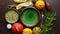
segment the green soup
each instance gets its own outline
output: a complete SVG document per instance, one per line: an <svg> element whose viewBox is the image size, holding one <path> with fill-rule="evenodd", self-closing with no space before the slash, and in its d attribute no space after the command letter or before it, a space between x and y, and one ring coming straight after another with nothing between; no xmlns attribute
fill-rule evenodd
<svg viewBox="0 0 60 34"><path fill-rule="evenodd" d="M36 11L37 10L32 9L28 9L24 11L21 18L22 22L27 25L33 25L37 23L38 21L38 15Z"/></svg>

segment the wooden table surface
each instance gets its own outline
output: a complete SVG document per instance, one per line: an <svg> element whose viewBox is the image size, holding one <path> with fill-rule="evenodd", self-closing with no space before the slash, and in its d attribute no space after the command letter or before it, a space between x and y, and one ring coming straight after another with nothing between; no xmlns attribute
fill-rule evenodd
<svg viewBox="0 0 60 34"><path fill-rule="evenodd" d="M0 0L0 34L13 34L11 30L9 30L6 28L6 24L7 24L4 19L4 15L7 9L8 9L8 5L13 4L13 1L11 0ZM50 34L60 34L60 0L46 0L52 5L52 9L55 10L56 10L57 14L56 21L54 23L53 28L50 32Z"/></svg>

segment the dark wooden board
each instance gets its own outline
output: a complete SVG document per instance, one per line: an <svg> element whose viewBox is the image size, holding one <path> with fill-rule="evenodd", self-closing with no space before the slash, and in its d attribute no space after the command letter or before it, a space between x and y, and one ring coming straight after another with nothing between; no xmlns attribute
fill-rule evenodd
<svg viewBox="0 0 60 34"><path fill-rule="evenodd" d="M0 34L13 34L11 30L9 30L6 28L6 24L7 24L4 19L4 15L7 9L8 9L8 5L15 3L11 0L0 0ZM54 23L53 28L50 32L50 34L60 34L60 0L46 0L52 5L52 9L57 11L57 15L56 20ZM32 0L34 1L36 0Z"/></svg>

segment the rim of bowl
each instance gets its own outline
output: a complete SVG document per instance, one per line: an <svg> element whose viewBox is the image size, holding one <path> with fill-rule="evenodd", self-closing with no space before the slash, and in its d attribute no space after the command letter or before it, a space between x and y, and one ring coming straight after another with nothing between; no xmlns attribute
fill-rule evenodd
<svg viewBox="0 0 60 34"><path fill-rule="evenodd" d="M32 27L36 26L40 21L41 23L41 19L42 17L39 11L40 10L38 10L34 7L28 7L24 8L20 14L20 19L23 25L27 27ZM33 25L31 25L27 24L27 25L22 22L21 17L24 11L28 9L32 9L36 10L36 11L38 15L38 22Z"/></svg>
<svg viewBox="0 0 60 34"><path fill-rule="evenodd" d="M18 21L19 19L19 13L17 9L13 8L11 8L7 9L7 11L5 13L4 17L5 17L5 20L7 23L14 24L7 21L5 16L7 12L9 12L9 10L13 10L18 14L18 18L17 21L14 22L14 23Z"/></svg>

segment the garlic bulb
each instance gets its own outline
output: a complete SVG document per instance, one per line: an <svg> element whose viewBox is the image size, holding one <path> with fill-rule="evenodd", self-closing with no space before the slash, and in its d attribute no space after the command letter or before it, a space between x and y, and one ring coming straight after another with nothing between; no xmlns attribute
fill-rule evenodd
<svg viewBox="0 0 60 34"><path fill-rule="evenodd" d="M12 25L11 24L7 24L7 29L11 29L12 27Z"/></svg>

